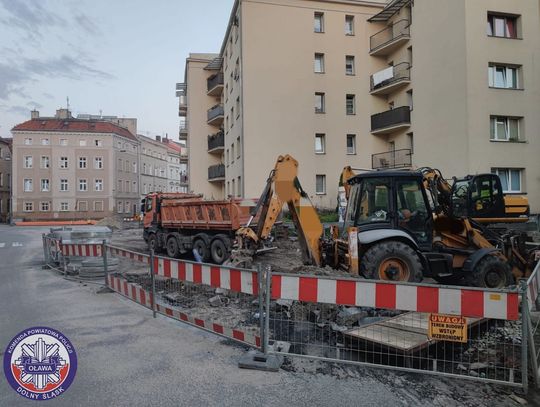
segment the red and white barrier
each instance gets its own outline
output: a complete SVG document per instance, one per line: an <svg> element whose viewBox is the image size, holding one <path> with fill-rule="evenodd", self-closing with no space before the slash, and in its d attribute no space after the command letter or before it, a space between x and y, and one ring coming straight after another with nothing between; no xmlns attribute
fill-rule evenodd
<svg viewBox="0 0 540 407"><path fill-rule="evenodd" d="M136 284L130 283L123 279L110 275L108 277L108 284L111 289L117 292L146 307L151 308L152 306L152 293L145 290Z"/></svg>
<svg viewBox="0 0 540 407"><path fill-rule="evenodd" d="M144 263L149 264L150 262L150 256L148 255L139 253L121 248L112 246L107 246L107 250L110 255L117 257L122 257L130 259L135 261Z"/></svg>
<svg viewBox="0 0 540 407"><path fill-rule="evenodd" d="M200 284L208 285L212 287L227 289L232 291L255 295L258 295L258 275L256 271L242 270L219 266L214 266L165 258L157 257L154 260L154 273L159 276Z"/></svg>
<svg viewBox="0 0 540 407"><path fill-rule="evenodd" d="M193 317L187 314L161 304L156 304L156 310L163 314L178 320L189 323L196 326L221 335L233 339L250 344L254 345L258 347L261 345L261 340L260 336L250 333L235 329L229 328L217 322L211 321L207 321Z"/></svg>
<svg viewBox="0 0 540 407"><path fill-rule="evenodd" d="M284 299L342 305L370 307L408 311L457 315L466 317L489 318L508 320L517 320L519 316L519 298L517 292L499 292L468 289L460 287L452 288L422 285L398 284L384 282L329 279L310 276L293 276L281 275L272 275L272 285L271 294L273 299Z"/></svg>
<svg viewBox="0 0 540 407"><path fill-rule="evenodd" d="M63 256L68 256L91 257L102 257L102 244L66 244L60 243L61 252Z"/></svg>

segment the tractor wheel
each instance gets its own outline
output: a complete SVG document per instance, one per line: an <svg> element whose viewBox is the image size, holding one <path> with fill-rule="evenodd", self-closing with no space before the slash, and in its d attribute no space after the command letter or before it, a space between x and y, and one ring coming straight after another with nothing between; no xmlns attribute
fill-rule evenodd
<svg viewBox="0 0 540 407"><path fill-rule="evenodd" d="M423 267L417 254L409 245L396 241L386 241L374 245L366 251L360 262L360 271L363 276L369 279L393 281L420 282L423 278Z"/></svg>
<svg viewBox="0 0 540 407"><path fill-rule="evenodd" d="M170 257L174 258L178 258L179 256L179 249L177 239L173 236L172 236L168 238L166 246L167 255Z"/></svg>
<svg viewBox="0 0 540 407"><path fill-rule="evenodd" d="M466 280L468 286L491 288L502 288L514 284L514 279L509 265L497 256L491 255L487 255L479 261L473 271L468 274Z"/></svg>
<svg viewBox="0 0 540 407"><path fill-rule="evenodd" d="M153 234L150 234L147 241L148 247L148 248L151 252L153 249L154 253L157 253L159 249L158 244L157 237L155 233L151 233Z"/></svg>
<svg viewBox="0 0 540 407"><path fill-rule="evenodd" d="M212 241L210 248L210 253L212 261L216 264L221 264L229 257L229 253L226 244L219 238L217 238Z"/></svg>
<svg viewBox="0 0 540 407"><path fill-rule="evenodd" d="M202 262L208 262L208 261L210 257L209 249L205 241L204 240L199 238L194 241L193 245L193 249L197 251L202 260Z"/></svg>

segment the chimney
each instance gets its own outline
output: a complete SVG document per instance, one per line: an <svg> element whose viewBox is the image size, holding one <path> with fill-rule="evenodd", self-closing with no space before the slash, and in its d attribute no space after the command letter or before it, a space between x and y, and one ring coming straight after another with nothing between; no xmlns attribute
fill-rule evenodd
<svg viewBox="0 0 540 407"><path fill-rule="evenodd" d="M161 136L156 136L156 141L161 142Z"/></svg>
<svg viewBox="0 0 540 407"><path fill-rule="evenodd" d="M38 111L34 109L34 110L31 111L31 119L38 119L39 117L39 111Z"/></svg>
<svg viewBox="0 0 540 407"><path fill-rule="evenodd" d="M56 112L55 118L60 119L67 119L72 118L71 112L67 109L57 109Z"/></svg>

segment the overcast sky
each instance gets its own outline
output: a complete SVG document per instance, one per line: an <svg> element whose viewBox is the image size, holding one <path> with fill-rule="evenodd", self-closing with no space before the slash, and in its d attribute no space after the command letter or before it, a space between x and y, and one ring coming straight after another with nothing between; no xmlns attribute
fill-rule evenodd
<svg viewBox="0 0 540 407"><path fill-rule="evenodd" d="M67 95L73 115L82 113L137 117L139 134L164 135L178 139L178 100L175 96L175 83L183 81L185 59L190 52L218 52L234 0L0 0L0 136L11 137L10 128L30 118L30 109L36 108L42 116L53 116L57 108L65 107Z"/></svg>

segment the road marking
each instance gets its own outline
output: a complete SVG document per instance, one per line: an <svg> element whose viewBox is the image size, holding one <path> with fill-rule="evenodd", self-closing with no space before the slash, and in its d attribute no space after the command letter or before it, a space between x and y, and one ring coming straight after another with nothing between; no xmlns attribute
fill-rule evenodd
<svg viewBox="0 0 540 407"><path fill-rule="evenodd" d="M12 247L22 247L23 245L22 243L18 242L13 242L12 245Z"/></svg>
<svg viewBox="0 0 540 407"><path fill-rule="evenodd" d="M5 247L5 243L0 243L0 248L1 248Z"/></svg>

